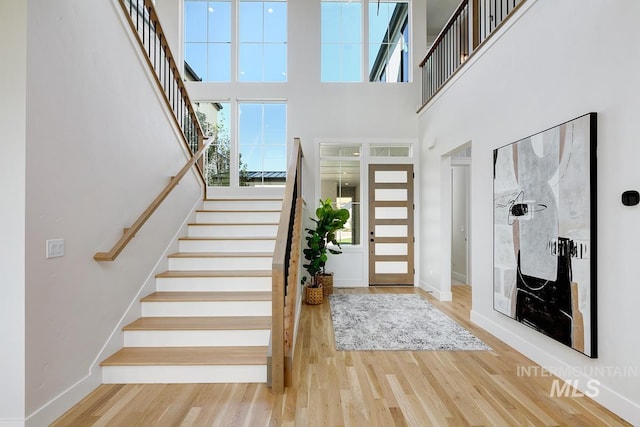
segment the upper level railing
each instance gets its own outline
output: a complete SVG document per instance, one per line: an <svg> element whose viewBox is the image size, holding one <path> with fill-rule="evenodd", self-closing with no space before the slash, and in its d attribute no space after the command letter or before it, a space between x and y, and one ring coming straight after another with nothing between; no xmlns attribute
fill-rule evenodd
<svg viewBox="0 0 640 427"><path fill-rule="evenodd" d="M205 141L204 135L183 82L178 68L169 47L151 0L118 0L142 50L148 65L151 69L168 108L172 111L175 123L181 131L184 143L191 154L191 158L187 162L129 228L124 229L123 235L108 252L99 252L94 255L95 261L114 261L121 252L190 169L197 164L200 176L203 180L203 154L211 140Z"/></svg>
<svg viewBox="0 0 640 427"><path fill-rule="evenodd" d="M152 0L119 0L132 29L137 35L137 40L146 60L153 71L156 82L162 93L167 106L172 112L176 123L184 137L184 141L192 154L196 153L203 144L204 134L181 76L180 70L169 47L167 39L154 8ZM203 169L202 159L198 163L201 174Z"/></svg>
<svg viewBox="0 0 640 427"><path fill-rule="evenodd" d="M469 58L513 13L525 0L463 0L454 12L432 44L427 54L420 65L422 72L422 108L464 64Z"/></svg>
<svg viewBox="0 0 640 427"><path fill-rule="evenodd" d="M301 195L302 165L301 160L303 156L300 139L295 137L293 150L287 168L287 179L272 265L272 325L269 362L269 380L273 393L282 393L286 384L290 383L290 377L292 361L293 334L295 329L295 307L297 299L298 275L302 226L302 199Z"/></svg>

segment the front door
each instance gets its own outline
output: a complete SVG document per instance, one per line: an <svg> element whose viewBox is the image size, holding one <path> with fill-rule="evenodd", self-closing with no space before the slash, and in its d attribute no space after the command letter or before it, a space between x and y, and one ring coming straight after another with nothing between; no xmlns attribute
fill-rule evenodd
<svg viewBox="0 0 640 427"><path fill-rule="evenodd" d="M414 210L413 197L413 165L407 164L397 164L389 165L371 164L369 168L369 285L400 285L405 286L414 284L414 227L413 214Z"/></svg>

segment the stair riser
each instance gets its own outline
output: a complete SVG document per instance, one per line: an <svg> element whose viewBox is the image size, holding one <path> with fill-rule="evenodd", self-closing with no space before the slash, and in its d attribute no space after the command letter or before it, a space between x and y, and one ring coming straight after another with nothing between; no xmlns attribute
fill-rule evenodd
<svg viewBox="0 0 640 427"><path fill-rule="evenodd" d="M124 331L124 343L125 347L204 347L208 346L215 347L242 346L268 346L270 330L214 330L196 331L192 330L168 331L157 331Z"/></svg>
<svg viewBox="0 0 640 427"><path fill-rule="evenodd" d="M266 365L224 365L190 366L106 366L102 367L103 383L108 384L164 383L172 384L181 383L265 383L267 379L267 370Z"/></svg>
<svg viewBox="0 0 640 427"><path fill-rule="evenodd" d="M271 301L213 301L199 302L142 302L142 317L172 317L183 316L187 317L210 316L271 316L272 305Z"/></svg>
<svg viewBox="0 0 640 427"><path fill-rule="evenodd" d="M270 212L249 212L243 211L241 212L197 212L196 217L196 222L201 223L214 223L218 224L239 223L278 223L280 219L280 211Z"/></svg>
<svg viewBox="0 0 640 427"><path fill-rule="evenodd" d="M272 225L192 225L188 226L188 237L265 237L276 238L278 225L273 223Z"/></svg>
<svg viewBox="0 0 640 427"><path fill-rule="evenodd" d="M275 248L275 239L269 240L180 240L179 245L179 251L182 252L273 252Z"/></svg>
<svg viewBox="0 0 640 427"><path fill-rule="evenodd" d="M233 200L223 200L205 201L203 205L203 210L221 210L244 211L277 210L282 209L282 201L276 200Z"/></svg>
<svg viewBox="0 0 640 427"><path fill-rule="evenodd" d="M272 257L223 257L219 258L169 258L169 269L179 271L217 270L267 270L272 268Z"/></svg>
<svg viewBox="0 0 640 427"><path fill-rule="evenodd" d="M183 292L194 291L221 292L244 291L252 292L255 291L272 291L272 280L270 276L268 277L219 277L207 278L203 277L191 278L156 278L156 291L172 291Z"/></svg>

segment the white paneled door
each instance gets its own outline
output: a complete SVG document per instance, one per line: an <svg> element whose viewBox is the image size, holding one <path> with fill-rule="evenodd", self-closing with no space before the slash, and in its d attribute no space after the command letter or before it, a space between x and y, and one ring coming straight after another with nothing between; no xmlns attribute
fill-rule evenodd
<svg viewBox="0 0 640 427"><path fill-rule="evenodd" d="M414 238L413 215L414 211L413 196L413 165L407 164L397 164L389 165L371 164L369 168L369 277L370 285L400 285L405 286L414 284Z"/></svg>

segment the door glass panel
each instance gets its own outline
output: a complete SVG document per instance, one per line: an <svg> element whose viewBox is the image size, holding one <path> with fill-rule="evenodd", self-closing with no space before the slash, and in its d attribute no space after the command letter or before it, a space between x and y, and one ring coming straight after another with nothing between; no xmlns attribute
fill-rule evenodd
<svg viewBox="0 0 640 427"><path fill-rule="evenodd" d="M375 183L407 183L407 171L375 171Z"/></svg>
<svg viewBox="0 0 640 427"><path fill-rule="evenodd" d="M407 208L405 207L375 207L375 213L376 219L407 219L408 215Z"/></svg>
<svg viewBox="0 0 640 427"><path fill-rule="evenodd" d="M408 255L408 247L407 243L375 243L375 255Z"/></svg>
<svg viewBox="0 0 640 427"><path fill-rule="evenodd" d="M375 189L375 201L407 201L407 189Z"/></svg>
<svg viewBox="0 0 640 427"><path fill-rule="evenodd" d="M408 233L408 229L407 225L375 225L375 237L407 237Z"/></svg>
<svg viewBox="0 0 640 427"><path fill-rule="evenodd" d="M375 272L378 274L407 274L408 270L408 263L405 261L375 261Z"/></svg>

